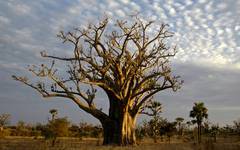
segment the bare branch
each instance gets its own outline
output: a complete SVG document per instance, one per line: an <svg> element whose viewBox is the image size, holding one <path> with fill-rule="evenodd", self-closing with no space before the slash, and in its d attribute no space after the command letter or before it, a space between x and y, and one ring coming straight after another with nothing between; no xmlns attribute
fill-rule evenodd
<svg viewBox="0 0 240 150"><path fill-rule="evenodd" d="M50 59L53 63L49 66L43 64L38 67L32 66L28 69L36 77L46 79L51 82L38 82L34 84L30 83L27 78L13 76L14 79L23 83L39 92L44 97L64 97L72 100L82 109L96 117L106 119L107 115L103 113L96 107L94 102L98 87L107 93L111 107L108 118L114 116L111 111L116 109L119 114L123 111L131 111L137 115L145 105L156 93L170 88L174 91L178 90L182 83L177 76L172 75L171 67L169 65L170 59L176 55L176 46L171 47L164 41L174 35L168 31L168 24L161 24L159 28L155 28L154 21L147 22L136 17L133 22L117 20L114 26L109 25L107 18L95 25L91 24L85 28L76 28L72 31L68 32L59 31L58 37L66 44L70 44L73 48L72 56L64 57L49 55L45 51L41 52L41 56L45 58ZM60 62L61 68L57 70L56 62ZM112 31L108 32L108 26L111 26ZM123 108L116 108L118 103ZM65 69L63 64L66 64Z"/></svg>

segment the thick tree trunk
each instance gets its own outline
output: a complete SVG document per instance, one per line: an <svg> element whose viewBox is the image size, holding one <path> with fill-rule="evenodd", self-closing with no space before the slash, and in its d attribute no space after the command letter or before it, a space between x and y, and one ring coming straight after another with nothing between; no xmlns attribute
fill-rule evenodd
<svg viewBox="0 0 240 150"><path fill-rule="evenodd" d="M135 130L136 119L136 115L134 115L129 112L128 107L127 105L122 103L122 101L114 99L109 95L110 101L109 118L101 121L103 129L104 139L103 144L106 145L133 145L136 143Z"/></svg>
<svg viewBox="0 0 240 150"><path fill-rule="evenodd" d="M106 120L102 123L103 129L104 133L103 131L104 136L103 145L132 145L136 144L135 129L135 124L136 120L130 114L126 113L124 114L118 119L120 120L114 120L108 119L110 120Z"/></svg>
<svg viewBox="0 0 240 150"><path fill-rule="evenodd" d="M107 93L109 100L109 116L107 119L101 120L100 121L102 125L103 129L103 137L104 135L103 145L122 145L120 146L128 145L132 145L136 144L135 127L137 114L135 114L131 113L129 109L128 110L130 104L127 104L127 101L120 100L115 97L112 93L107 91Z"/></svg>

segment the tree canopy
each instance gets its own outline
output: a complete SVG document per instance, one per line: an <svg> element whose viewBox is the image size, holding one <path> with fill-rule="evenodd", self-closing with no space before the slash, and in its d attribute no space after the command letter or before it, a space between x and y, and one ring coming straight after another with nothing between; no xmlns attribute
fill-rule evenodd
<svg viewBox="0 0 240 150"><path fill-rule="evenodd" d="M97 24L90 24L85 28L76 28L72 31L68 32L59 31L58 37L65 43L70 44L73 48L72 56L67 57L63 57L51 55L45 51L40 53L42 57L52 60L52 64L50 66L43 64L38 67L35 65L29 66L29 71L35 76L41 79L37 82L33 83L26 77L13 76L14 79L27 85L39 92L44 98L53 97L61 97L70 99L76 103L80 108L98 119L106 130L115 130L117 131L107 131L103 133L119 134L118 136L114 135L106 141L110 142L127 144L134 143L134 133L120 134L117 128L127 128L122 131L134 131L136 117L139 113L151 100L153 95L161 91L168 89L175 91L179 89L182 83L179 76L172 75L171 67L169 63L171 57L174 57L176 53L176 46L170 46L167 41L174 34L168 30L168 24L155 24L154 21L147 21L135 17L128 21L122 20L116 20L115 24L111 25L108 18L104 19ZM108 115L95 105L97 88L101 89L107 94L108 100L110 106ZM56 65L56 61L61 61L60 68ZM125 137L125 135L132 136L132 141ZM64 76L61 76L60 70L65 70ZM108 123L120 125L113 127Z"/></svg>
<svg viewBox="0 0 240 150"><path fill-rule="evenodd" d="M197 102L199 103L194 103L194 105L191 111L190 112L190 117L194 118L196 118L191 121L194 123L201 124L206 117L206 119L208 118L208 114L207 113L208 109L205 107L203 102Z"/></svg>

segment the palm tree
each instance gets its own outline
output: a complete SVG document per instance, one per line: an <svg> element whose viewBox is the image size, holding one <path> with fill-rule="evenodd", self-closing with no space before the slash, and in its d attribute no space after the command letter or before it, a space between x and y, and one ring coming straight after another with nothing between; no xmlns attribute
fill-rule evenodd
<svg viewBox="0 0 240 150"><path fill-rule="evenodd" d="M191 111L190 112L190 117L194 118L196 118L192 120L192 123L195 124L195 123L197 124L198 132L198 143L201 143L201 128L203 120L203 119L207 119L208 118L208 114L207 113L208 109L205 107L203 102L198 102L194 103L194 105Z"/></svg>
<svg viewBox="0 0 240 150"><path fill-rule="evenodd" d="M52 109L50 110L49 111L49 112L52 116L52 121L55 120L56 116L58 112L57 109Z"/></svg>

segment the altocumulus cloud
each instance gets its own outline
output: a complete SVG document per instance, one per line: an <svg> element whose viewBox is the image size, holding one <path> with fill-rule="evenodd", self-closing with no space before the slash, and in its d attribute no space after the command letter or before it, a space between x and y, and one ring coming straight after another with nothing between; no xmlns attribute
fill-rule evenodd
<svg viewBox="0 0 240 150"><path fill-rule="evenodd" d="M40 97L30 89L23 87L10 79L11 74L25 74L23 71L27 64L37 64L44 61L39 56L39 51L46 50L53 54L66 55L72 52L69 47L61 45L60 41L56 38L56 33L61 30L70 30L74 27L79 26L84 26L90 22L95 22L106 15L113 19L121 19L126 17L130 14L139 12L141 17L150 20L154 20L170 24L170 29L176 34L171 42L177 44L178 48L178 53L176 57L173 61L174 72L181 75L185 81L183 88L177 93L168 92L160 93L155 97L162 102L164 107L164 116L173 119L179 116L184 116L187 120L189 111L194 101L204 101L209 108L211 120L222 123L228 123L237 118L240 111L239 93L240 49L240 22L239 18L240 12L240 1L232 0L216 0L212 1L204 0L98 0L77 0L67 1L63 0L53 1L43 0L35 1L23 0L19 1L9 0L0 2L0 31L1 35L0 40L0 86L0 113L7 112L13 114L13 123L20 119L33 122L46 120L48 114L48 110L52 108L59 108L61 113L70 117L73 121L77 122L81 119L96 121L81 114L76 106L72 103L60 100L46 101L42 101ZM102 107L107 107L102 103L104 100L104 94L99 94Z"/></svg>

